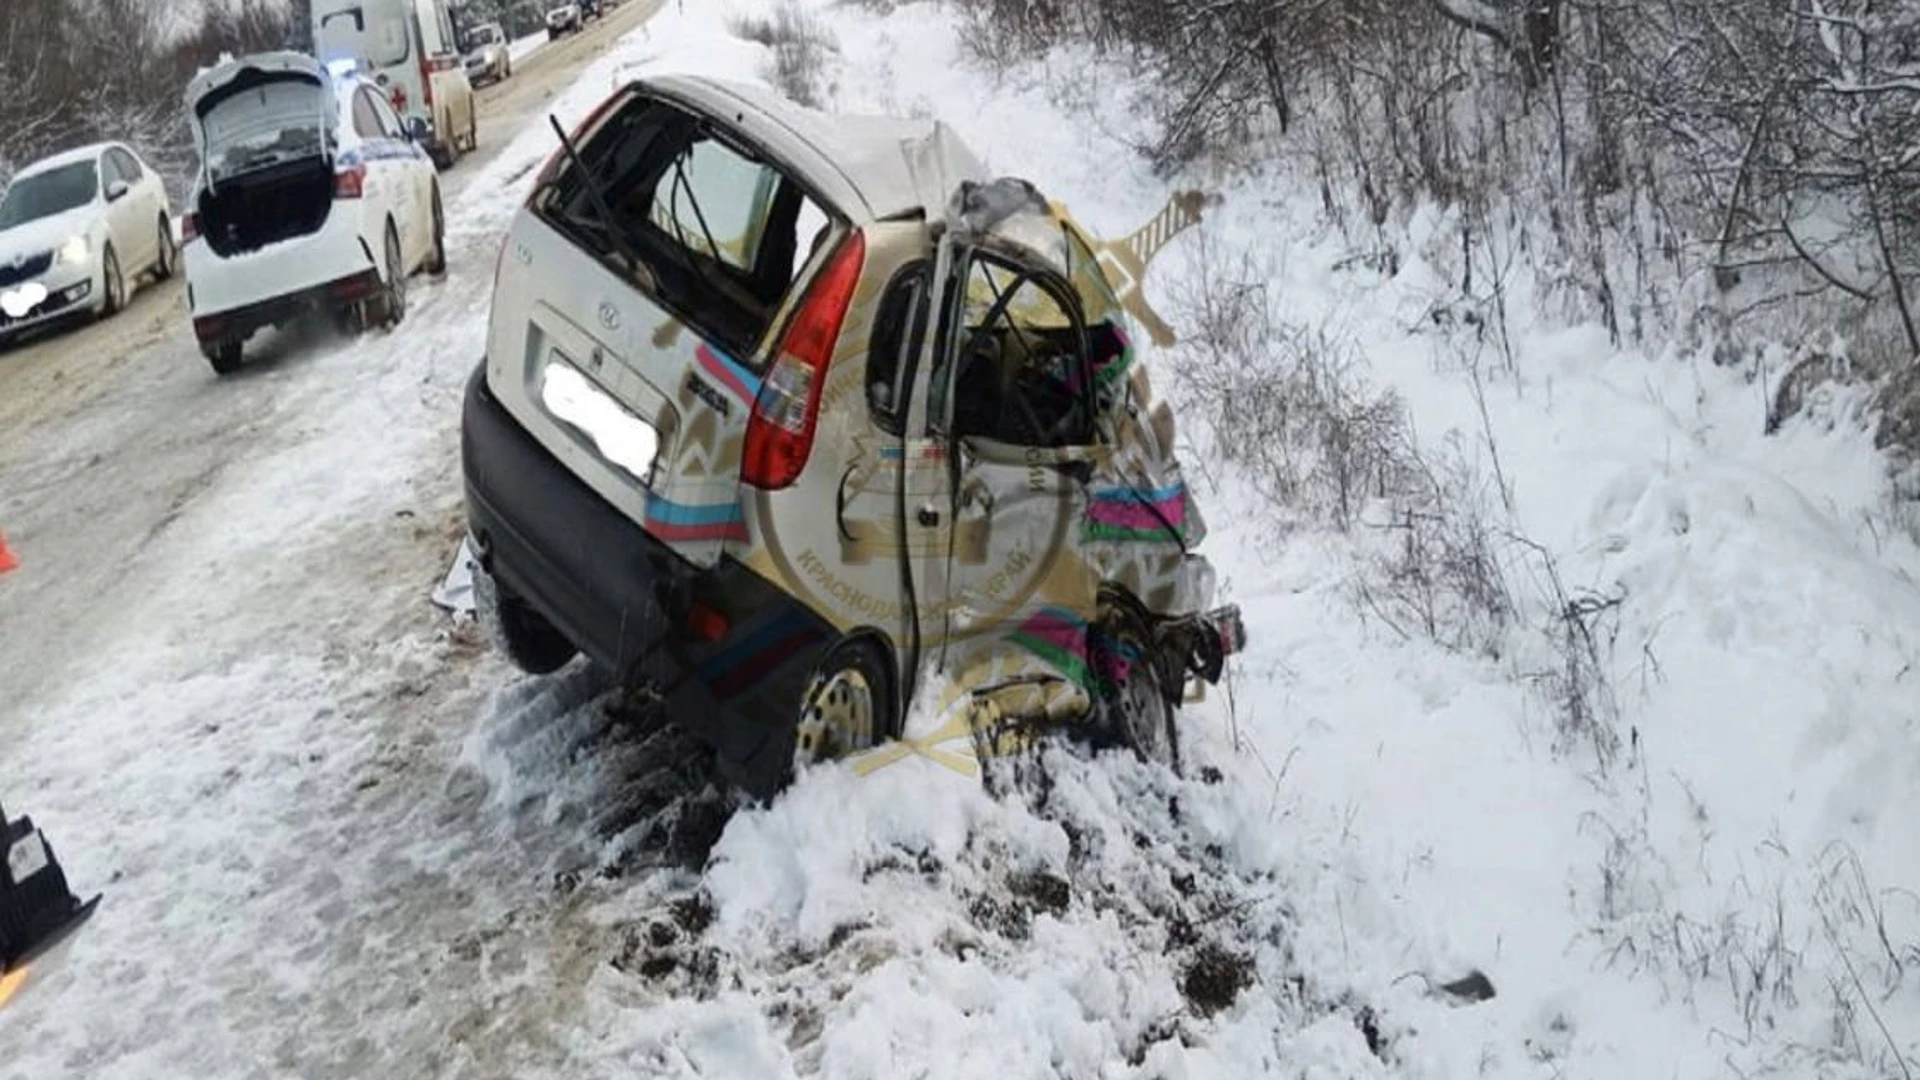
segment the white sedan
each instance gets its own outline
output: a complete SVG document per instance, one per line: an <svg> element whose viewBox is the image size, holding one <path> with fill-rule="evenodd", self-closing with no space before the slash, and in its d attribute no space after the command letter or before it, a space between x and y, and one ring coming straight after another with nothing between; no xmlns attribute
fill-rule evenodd
<svg viewBox="0 0 1920 1080"><path fill-rule="evenodd" d="M242 57L204 72L189 84L186 103L202 162L182 230L194 335L216 372L227 375L240 365L245 341L257 331L317 312L332 314L349 328L398 323L405 315L407 278L418 269L438 274L445 269L444 218L437 173L416 132L408 132L378 87L341 63L325 69L310 55L282 52Z"/></svg>
<svg viewBox="0 0 1920 1080"><path fill-rule="evenodd" d="M161 178L122 143L103 143L69 151L29 165L14 176L0 201L0 341L30 329L89 315L110 316L125 305L135 282L149 274L155 281L171 276L177 261L168 199Z"/></svg>

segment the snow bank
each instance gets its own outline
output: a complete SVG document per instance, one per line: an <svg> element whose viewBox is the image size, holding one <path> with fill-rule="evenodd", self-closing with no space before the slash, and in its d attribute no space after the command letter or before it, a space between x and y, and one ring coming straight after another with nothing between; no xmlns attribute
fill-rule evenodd
<svg viewBox="0 0 1920 1080"><path fill-rule="evenodd" d="M1151 883L1077 849L1057 805L995 804L940 779L814 777L772 807L734 818L704 882L714 919L701 944L726 990L703 1000L698 978L656 987L664 1011L625 1036L674 1044L670 1074L713 1075L712 1032L733 1032L777 1073L1255 1075L1281 1071L1331 1075L1744 1074L1767 1071L1883 1072L1919 1047L1920 848L1905 831L1920 815L1920 740L1911 686L1920 624L1919 555L1882 514L1883 464L1857 425L1800 423L1775 439L1761 436L1765 380L1689 357L1622 353L1595 331L1516 316L1513 372L1465 330L1435 330L1429 314L1449 296L1443 214L1413 221L1395 278L1365 272L1315 216L1315 199L1278 178L1232 187L1205 227L1213 244L1255 249L1282 317L1353 345L1376 383L1399 391L1424 447L1449 446L1512 489L1501 566L1522 608L1498 659L1466 657L1395 635L1353 602L1361 551L1350 537L1295 530L1283 544L1231 470L1214 476L1212 550L1254 639L1231 693L1189 712L1197 762L1220 769L1223 784L1140 780L1126 762L1060 760L1057 790L1111 793L1091 828L1127 830L1166 864ZM997 82L967 64L949 15L925 3L885 13L818 4L841 58L824 75L835 109L941 116L998 169L1036 179L1098 231L1118 235L1157 211L1168 191L1125 146L1137 127L1124 71L1070 48ZM1537 684L1556 661L1545 553L1564 592L1596 601L1618 750L1568 744ZM1190 869L1236 885L1227 909L1284 911L1264 939L1236 920L1221 940L1185 937L1178 904L1118 910L1086 897L1167 887ZM1036 865L1070 884L1064 909L1037 917L1017 944L960 897L1020 908L999 860ZM1255 974L1231 1007L1208 1014L1185 981L1210 946L1237 949ZM1147 287L1163 312L1197 274L1195 244L1182 240ZM1455 1010L1424 990L1475 967L1490 975L1498 997ZM1147 362L1178 387L1204 359L1174 350ZM1535 308L1524 274L1509 283L1513 311Z"/></svg>
<svg viewBox="0 0 1920 1080"><path fill-rule="evenodd" d="M549 37L544 30L511 41L508 46L510 59L517 63L549 43Z"/></svg>

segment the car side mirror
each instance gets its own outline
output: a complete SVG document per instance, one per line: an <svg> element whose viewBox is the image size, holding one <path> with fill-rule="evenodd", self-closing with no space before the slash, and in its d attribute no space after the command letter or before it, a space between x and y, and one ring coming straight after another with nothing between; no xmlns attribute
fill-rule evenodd
<svg viewBox="0 0 1920 1080"><path fill-rule="evenodd" d="M128 183L123 179L117 179L110 182L106 189L106 198L108 202L114 202L128 194L130 189Z"/></svg>
<svg viewBox="0 0 1920 1080"><path fill-rule="evenodd" d="M407 117L405 124L406 134L409 140L417 144L425 143L428 139L430 131L427 121L424 117L416 116Z"/></svg>

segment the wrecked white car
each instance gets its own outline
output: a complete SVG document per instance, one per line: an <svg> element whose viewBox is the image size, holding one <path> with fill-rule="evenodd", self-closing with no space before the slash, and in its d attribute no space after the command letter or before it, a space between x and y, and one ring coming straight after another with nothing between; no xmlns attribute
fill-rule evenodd
<svg viewBox="0 0 1920 1080"><path fill-rule="evenodd" d="M1177 763L1176 711L1190 682L1215 681L1242 638L1236 609L1213 608L1214 572L1194 550L1205 530L1173 452L1173 418L1138 362L1129 319L1092 240L1026 182L993 178L941 124L816 114L753 87L681 77L636 83L615 94L554 156L505 239L485 360L469 383L462 450L481 616L511 659L529 672L553 671L581 650L627 683L654 688L674 716L713 743L723 772L753 792L776 789L798 763L856 753L885 756L918 692L937 677L962 758L1005 750L1050 727L1073 725Z"/></svg>

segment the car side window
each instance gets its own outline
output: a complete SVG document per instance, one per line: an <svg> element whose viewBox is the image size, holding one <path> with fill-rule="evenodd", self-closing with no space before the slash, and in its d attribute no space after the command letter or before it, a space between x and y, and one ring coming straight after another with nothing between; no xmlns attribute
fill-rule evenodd
<svg viewBox="0 0 1920 1080"><path fill-rule="evenodd" d="M381 125L377 108L368 89L361 87L355 91L352 104L353 123L356 134L363 139L378 139L387 137Z"/></svg>
<svg viewBox="0 0 1920 1080"><path fill-rule="evenodd" d="M130 185L138 183L143 174L140 164L126 151L115 148L108 151L108 159L111 166L118 176Z"/></svg>
<svg viewBox="0 0 1920 1080"><path fill-rule="evenodd" d="M917 263L897 273L879 302L867 362L866 388L870 412L876 424L895 436L902 433L913 376L913 358L918 355L927 333L927 297L930 273L926 263Z"/></svg>
<svg viewBox="0 0 1920 1080"><path fill-rule="evenodd" d="M404 125L389 103L377 93L367 90L365 92L371 104L379 128L386 137L402 141L406 138Z"/></svg>
<svg viewBox="0 0 1920 1080"><path fill-rule="evenodd" d="M1085 328L1068 288L1050 277L986 256L976 256L967 269L957 328L935 378L931 417L945 416L953 437L975 436L1014 445L1052 448L1090 444L1096 440L1091 374Z"/></svg>

